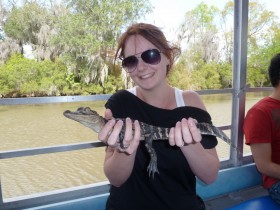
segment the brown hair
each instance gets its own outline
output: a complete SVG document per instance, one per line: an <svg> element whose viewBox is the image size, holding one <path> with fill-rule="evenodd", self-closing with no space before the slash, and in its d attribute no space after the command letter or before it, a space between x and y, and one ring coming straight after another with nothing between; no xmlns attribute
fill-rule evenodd
<svg viewBox="0 0 280 210"><path fill-rule="evenodd" d="M141 23L137 23L132 25L131 25L121 36L119 40L117 50L115 56L115 62L117 58L117 57L122 58L124 58L125 43L128 38L133 35L140 35L146 39L158 48L170 61L170 65L168 66L167 73L169 72L173 65L175 58L180 54L180 50L178 47L169 45L169 42L167 41L165 36L161 30L157 27L151 24Z"/></svg>
<svg viewBox="0 0 280 210"><path fill-rule="evenodd" d="M268 67L269 74L269 78L271 83L274 88L278 86L280 81L280 53L276 53L278 54L274 55L270 62L269 69Z"/></svg>

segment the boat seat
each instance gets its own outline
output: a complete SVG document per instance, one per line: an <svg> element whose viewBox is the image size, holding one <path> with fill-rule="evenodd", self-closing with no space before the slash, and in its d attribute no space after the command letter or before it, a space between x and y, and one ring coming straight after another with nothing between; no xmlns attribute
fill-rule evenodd
<svg viewBox="0 0 280 210"><path fill-rule="evenodd" d="M227 210L278 210L280 209L280 205L275 202L267 195L266 196L262 196L257 198L251 199L234 206L226 209Z"/></svg>

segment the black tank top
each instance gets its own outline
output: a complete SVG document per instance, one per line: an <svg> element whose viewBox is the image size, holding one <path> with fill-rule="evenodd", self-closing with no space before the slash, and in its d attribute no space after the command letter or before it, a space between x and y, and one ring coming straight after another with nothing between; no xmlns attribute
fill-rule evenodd
<svg viewBox="0 0 280 210"><path fill-rule="evenodd" d="M155 174L154 178L150 177L147 171L147 168L150 158L143 141L141 141L137 150L134 167L131 175L125 183L119 187L111 186L110 193L107 203L106 209L109 210L198 210L199 203L196 196L196 179L185 157L179 147L169 145L168 140L153 141L153 148L155 149L158 159L158 166L159 174ZM210 115L205 111L198 108L188 106L176 108L172 110L161 109L150 105L141 100L136 96L125 90L121 90L111 96L104 107L111 109L114 118L122 118L129 117L155 126L166 127L172 127L183 118L187 118L191 117L195 119L199 122L203 122L212 123ZM204 135L201 143L206 150L217 146L217 141L216 137Z"/></svg>

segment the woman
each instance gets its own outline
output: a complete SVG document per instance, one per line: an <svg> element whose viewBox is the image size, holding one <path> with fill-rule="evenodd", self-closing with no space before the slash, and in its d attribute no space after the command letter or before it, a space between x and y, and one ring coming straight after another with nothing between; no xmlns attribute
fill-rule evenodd
<svg viewBox="0 0 280 210"><path fill-rule="evenodd" d="M110 119L99 133L99 139L108 144L104 164L104 172L111 184L110 195L108 199L106 209L137 210L157 210L171 209L178 210L185 209L196 210L203 209L200 201L196 195L196 177L208 184L216 179L219 168L219 160L215 148L217 141L216 137L208 136L202 137L194 123L201 121L211 123L211 119L199 95L193 91L182 91L169 85L167 81L167 75L171 69L178 49L170 46L161 30L154 25L142 23L138 23L129 27L125 33L121 36L115 58L119 57L122 61L122 67L127 71L134 82L135 86L131 89L118 91L106 103L105 118ZM140 130L139 121L155 126L171 128L168 141L154 141L153 146L157 155L157 165L159 173L155 173L153 177L146 171L150 158L144 141L140 141ZM124 144L125 148L118 147L119 136L122 126L125 126ZM124 122L113 118L126 118Z"/></svg>

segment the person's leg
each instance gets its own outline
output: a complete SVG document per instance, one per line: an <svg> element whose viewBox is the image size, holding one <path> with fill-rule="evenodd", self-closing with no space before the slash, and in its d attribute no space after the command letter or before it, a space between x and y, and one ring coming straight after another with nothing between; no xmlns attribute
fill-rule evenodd
<svg viewBox="0 0 280 210"><path fill-rule="evenodd" d="M280 204L280 181L276 183L270 187L269 192L270 196L273 200L279 204Z"/></svg>

